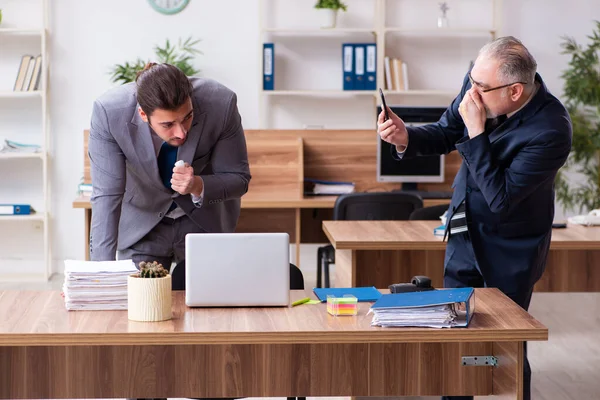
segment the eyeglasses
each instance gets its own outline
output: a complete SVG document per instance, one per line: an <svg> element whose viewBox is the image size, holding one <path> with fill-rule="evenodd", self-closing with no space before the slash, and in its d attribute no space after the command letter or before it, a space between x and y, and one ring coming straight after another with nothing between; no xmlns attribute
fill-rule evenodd
<svg viewBox="0 0 600 400"><path fill-rule="evenodd" d="M516 82L499 86L497 87L487 89L483 89L480 84L474 81L472 77L470 72L468 72L468 77L472 86L478 85L476 86L480 88L480 89L482 93L485 93L503 88L511 86L515 84L520 84L527 85L527 83L525 82Z"/></svg>

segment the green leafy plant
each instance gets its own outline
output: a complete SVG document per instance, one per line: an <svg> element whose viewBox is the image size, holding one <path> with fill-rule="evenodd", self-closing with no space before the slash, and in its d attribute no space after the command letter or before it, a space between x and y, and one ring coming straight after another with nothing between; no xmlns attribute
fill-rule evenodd
<svg viewBox="0 0 600 400"><path fill-rule="evenodd" d="M347 11L347 5L343 3L339 0L318 0L314 7L317 9L327 9L340 10Z"/></svg>
<svg viewBox="0 0 600 400"><path fill-rule="evenodd" d="M168 272L161 264L156 261L149 263L142 261L139 265L139 271L137 276L141 278L159 278L164 277L168 275Z"/></svg>
<svg viewBox="0 0 600 400"><path fill-rule="evenodd" d="M572 150L564 167L559 172L556 179L556 197L562 204L565 211L578 209L579 214L585 209L589 210L600 208L600 61L599 57L600 47L600 21L595 21L596 25L592 34L588 36L590 42L585 49L571 37L563 36L562 54L567 54L571 57L567 69L563 71L565 104L572 120L573 132ZM577 186L564 175L566 170L574 170L582 174L587 180Z"/></svg>
<svg viewBox="0 0 600 400"><path fill-rule="evenodd" d="M168 39L163 47L157 46L154 47L156 58L159 63L167 63L176 66L184 72L188 76L197 75L200 71L194 68L192 62L195 56L203 53L195 47L200 40L193 40L191 37L183 41L180 38L177 45L172 45ZM111 71L111 81L115 83L119 83L123 84L135 81L136 75L138 71L142 70L149 61L145 61L138 57L135 61L131 62L128 61L123 64L118 64L113 67Z"/></svg>

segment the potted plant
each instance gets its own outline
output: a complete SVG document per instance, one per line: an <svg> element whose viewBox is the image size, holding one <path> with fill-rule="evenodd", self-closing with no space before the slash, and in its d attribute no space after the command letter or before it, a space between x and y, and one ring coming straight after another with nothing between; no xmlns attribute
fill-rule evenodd
<svg viewBox="0 0 600 400"><path fill-rule="evenodd" d="M200 71L194 68L192 61L195 55L203 53L195 47L200 40L192 40L191 37L183 41L180 38L177 46L171 44L171 42L167 39L164 47L155 46L154 49L158 63L167 63L175 66L182 70L188 76L197 75ZM135 81L136 75L138 71L142 70L149 61L145 61L137 57L137 60L132 62L126 62L123 64L118 64L113 67L111 71L111 81L114 83L119 83L123 84Z"/></svg>
<svg viewBox="0 0 600 400"><path fill-rule="evenodd" d="M340 9L346 11L348 6L339 0L318 0L315 7L321 15L321 28L333 28L336 26L337 14Z"/></svg>
<svg viewBox="0 0 600 400"><path fill-rule="evenodd" d="M171 276L165 268L160 263L154 262L151 263L141 262L137 273L128 276L128 319L136 321L160 321L167 320L172 318L172 289Z"/></svg>
<svg viewBox="0 0 600 400"><path fill-rule="evenodd" d="M596 21L595 31L591 34L586 48L582 48L573 38L564 37L562 54L566 54L571 57L567 69L563 71L565 104L571 117L573 130L572 149L566 164L560 171L555 182L557 199L561 202L565 211L578 209L578 213L587 212L591 210L600 208L600 56L600 21ZM582 175L585 179L580 181L564 176L566 170L574 170Z"/></svg>

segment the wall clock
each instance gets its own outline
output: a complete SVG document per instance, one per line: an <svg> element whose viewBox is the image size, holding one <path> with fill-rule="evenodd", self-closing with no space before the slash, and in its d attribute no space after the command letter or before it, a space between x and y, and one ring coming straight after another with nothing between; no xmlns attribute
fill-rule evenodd
<svg viewBox="0 0 600 400"><path fill-rule="evenodd" d="M178 13L184 9L188 5L190 0L148 0L151 6L157 11L161 13L169 15Z"/></svg>

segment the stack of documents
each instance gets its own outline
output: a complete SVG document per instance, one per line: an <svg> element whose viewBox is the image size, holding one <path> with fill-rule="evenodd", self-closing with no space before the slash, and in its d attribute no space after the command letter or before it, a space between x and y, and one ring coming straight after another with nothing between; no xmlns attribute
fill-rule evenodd
<svg viewBox="0 0 600 400"><path fill-rule="evenodd" d="M340 195L354 192L355 187L354 183L350 182L342 182L328 181L312 179L307 178L305 181L305 195Z"/></svg>
<svg viewBox="0 0 600 400"><path fill-rule="evenodd" d="M422 327L439 328L466 327L472 317L474 309L474 293L473 288L459 288L457 289L443 289L430 291L389 294L383 295L371 308L369 313L373 313L372 325L384 327Z"/></svg>
<svg viewBox="0 0 600 400"><path fill-rule="evenodd" d="M87 261L65 260L65 277L63 288L66 310L127 310L127 277L132 274L138 272L132 260L108 261L95 262Z"/></svg>

